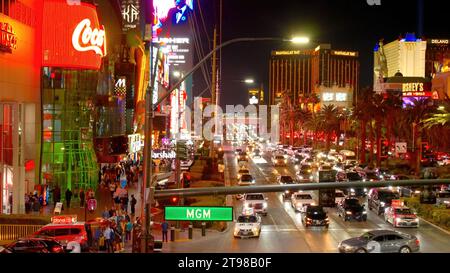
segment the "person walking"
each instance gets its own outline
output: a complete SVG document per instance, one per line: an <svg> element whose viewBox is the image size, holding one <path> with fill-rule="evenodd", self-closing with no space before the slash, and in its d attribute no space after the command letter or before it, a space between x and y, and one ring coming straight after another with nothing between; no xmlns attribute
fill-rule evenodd
<svg viewBox="0 0 450 273"><path fill-rule="evenodd" d="M137 201L135 197L134 198L134 194L132 194L131 197L130 205L131 209L131 215L135 215L135 208Z"/></svg>
<svg viewBox="0 0 450 273"><path fill-rule="evenodd" d="M162 241L168 242L167 236L168 238L168 233L169 225L167 221L165 221L161 224L162 232Z"/></svg>
<svg viewBox="0 0 450 273"><path fill-rule="evenodd" d="M105 230L104 231L105 243L107 252L110 253L114 253L112 238L114 233L110 226L107 226Z"/></svg>
<svg viewBox="0 0 450 273"><path fill-rule="evenodd" d="M81 188L79 193L80 201L80 207L83 208L84 208L85 204L85 193L83 189L84 188Z"/></svg>
<svg viewBox="0 0 450 273"><path fill-rule="evenodd" d="M108 208L105 206L105 209L102 213L102 218L104 219L108 219L110 217Z"/></svg>
<svg viewBox="0 0 450 273"><path fill-rule="evenodd" d="M133 225L131 221L129 220L128 219L125 227L126 231L126 241L132 240L131 239L131 234L133 227Z"/></svg>
<svg viewBox="0 0 450 273"><path fill-rule="evenodd" d="M68 187L65 193L66 202L67 208L70 208L70 204L72 196L72 192Z"/></svg>
<svg viewBox="0 0 450 273"><path fill-rule="evenodd" d="M54 207L56 207L56 203L60 202L61 200L61 191L58 185L57 184L53 190L53 195ZM31 192L30 195L31 197Z"/></svg>

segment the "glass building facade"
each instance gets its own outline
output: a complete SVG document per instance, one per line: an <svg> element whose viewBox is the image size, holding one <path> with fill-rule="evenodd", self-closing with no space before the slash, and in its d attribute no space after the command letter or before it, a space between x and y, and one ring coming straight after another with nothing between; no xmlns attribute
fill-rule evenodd
<svg viewBox="0 0 450 273"><path fill-rule="evenodd" d="M93 144L93 132L95 116L95 99L98 81L98 71L90 70L79 70L44 67L42 71L42 143L41 182L53 188L58 184L63 194L67 189L94 188L98 185L98 166Z"/></svg>

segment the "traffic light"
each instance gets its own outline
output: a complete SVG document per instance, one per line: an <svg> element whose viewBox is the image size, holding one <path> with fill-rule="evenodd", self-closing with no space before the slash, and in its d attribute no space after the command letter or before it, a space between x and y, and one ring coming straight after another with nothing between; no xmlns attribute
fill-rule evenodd
<svg viewBox="0 0 450 273"><path fill-rule="evenodd" d="M384 157L388 157L389 153L389 144L388 140L384 139L385 140L381 140L381 156Z"/></svg>
<svg viewBox="0 0 450 273"><path fill-rule="evenodd" d="M171 198L171 203L173 204L177 204L178 202L178 197L174 197L176 196L172 197Z"/></svg>
<svg viewBox="0 0 450 273"><path fill-rule="evenodd" d="M181 160L187 160L188 158L188 150L187 148L186 141L177 141L176 151L177 157Z"/></svg>
<svg viewBox="0 0 450 273"><path fill-rule="evenodd" d="M421 154L423 155L427 153L430 149L430 147L428 143L429 142L422 142L421 145Z"/></svg>

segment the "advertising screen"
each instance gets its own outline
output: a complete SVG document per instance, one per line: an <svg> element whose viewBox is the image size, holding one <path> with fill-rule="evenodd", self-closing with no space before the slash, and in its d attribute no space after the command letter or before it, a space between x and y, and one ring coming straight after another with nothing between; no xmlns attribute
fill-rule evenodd
<svg viewBox="0 0 450 273"><path fill-rule="evenodd" d="M152 33L154 39L158 37L172 37L180 35L185 34L189 31L189 27L188 20L191 16L194 8L193 4L193 0L153 0L153 16L154 20L153 25L154 25Z"/></svg>

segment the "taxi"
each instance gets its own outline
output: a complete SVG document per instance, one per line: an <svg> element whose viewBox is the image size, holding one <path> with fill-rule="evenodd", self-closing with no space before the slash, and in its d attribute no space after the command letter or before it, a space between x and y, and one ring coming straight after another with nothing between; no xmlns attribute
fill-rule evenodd
<svg viewBox="0 0 450 273"><path fill-rule="evenodd" d="M386 222L391 223L395 227L419 227L419 220L417 216L409 207L405 206L403 202L399 200L393 200L391 206L385 209L384 217Z"/></svg>
<svg viewBox="0 0 450 273"><path fill-rule="evenodd" d="M77 222L77 215L59 215L51 217L51 223L44 226L34 233L32 237L42 237L42 236L54 238L57 241L62 245L66 247L69 242L75 242L79 244L83 250L88 249L89 245L89 239L88 234L91 232L89 227L83 222Z"/></svg>
<svg viewBox="0 0 450 273"><path fill-rule="evenodd" d="M260 216L256 214L252 208L245 208L240 216L235 220L234 235L235 238L244 238L255 237L259 238L261 231L261 223L262 221Z"/></svg>

